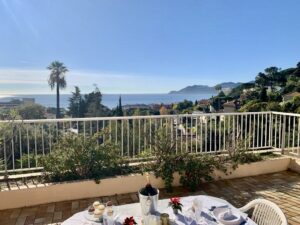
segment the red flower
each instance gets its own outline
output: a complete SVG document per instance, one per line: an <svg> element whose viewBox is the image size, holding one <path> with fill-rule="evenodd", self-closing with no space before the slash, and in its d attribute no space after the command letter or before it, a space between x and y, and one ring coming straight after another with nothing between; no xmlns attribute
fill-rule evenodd
<svg viewBox="0 0 300 225"><path fill-rule="evenodd" d="M129 217L125 218L124 223L123 221L123 225L133 225L137 224L134 219L135 218L131 217L127 218Z"/></svg>
<svg viewBox="0 0 300 225"><path fill-rule="evenodd" d="M177 209L181 211L182 210L182 206L183 206L180 201L180 198L178 197L172 197L174 198L170 198L169 207L170 205L173 209Z"/></svg>
<svg viewBox="0 0 300 225"><path fill-rule="evenodd" d="M180 198L178 197L174 197L170 199L171 203L174 204L179 204L180 202Z"/></svg>

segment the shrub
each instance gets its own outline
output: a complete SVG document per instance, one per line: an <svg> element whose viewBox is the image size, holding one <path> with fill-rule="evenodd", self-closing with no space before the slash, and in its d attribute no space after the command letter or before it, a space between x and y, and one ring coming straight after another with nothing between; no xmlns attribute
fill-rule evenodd
<svg viewBox="0 0 300 225"><path fill-rule="evenodd" d="M150 165L150 169L154 171L156 177L161 177L165 183L165 187L168 192L172 191L172 185L174 178L173 174L180 171L183 164L185 154L176 154L175 145L175 140L172 141L170 135L167 131L163 128L158 130L156 134L156 138L153 144L154 151L155 157L155 161Z"/></svg>
<svg viewBox="0 0 300 225"><path fill-rule="evenodd" d="M84 137L83 135L69 134L65 134L58 143L53 146L53 151L48 155L40 158L41 164L44 168L46 180L55 181L61 181L83 179L94 179L98 182L100 178L124 173L128 167L121 157L117 146L109 142L101 144L98 143L98 133L90 137Z"/></svg>
<svg viewBox="0 0 300 225"><path fill-rule="evenodd" d="M260 154L249 151L249 150L245 144L245 140L241 140L238 136L235 142L233 141L232 134L229 134L227 140L228 140L227 147L228 156L226 157L225 161L231 163L233 169L237 168L239 164L243 164L255 162L263 160L263 158ZM248 143L248 140L246 140L246 143Z"/></svg>
<svg viewBox="0 0 300 225"><path fill-rule="evenodd" d="M22 163L22 167L25 168L35 167L35 166L39 165L39 156L34 155L36 154L30 153L28 154L24 154L19 158L21 159L17 159L16 166L20 168Z"/></svg>
<svg viewBox="0 0 300 225"><path fill-rule="evenodd" d="M205 154L201 154L203 155L196 156L190 155L184 159L184 164L181 169L182 169L180 173L181 177L180 178L180 183L191 191L195 191L200 185L203 181L212 181L213 179L212 174L214 170L217 166L217 163L213 155Z"/></svg>

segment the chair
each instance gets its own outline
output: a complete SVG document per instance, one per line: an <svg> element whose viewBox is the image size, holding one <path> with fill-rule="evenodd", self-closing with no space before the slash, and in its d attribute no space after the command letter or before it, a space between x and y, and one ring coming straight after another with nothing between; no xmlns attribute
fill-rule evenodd
<svg viewBox="0 0 300 225"><path fill-rule="evenodd" d="M240 208L241 212L245 212L253 208L254 208L251 219L259 225L288 225L288 223L284 214L278 206L274 203L270 201L263 199L255 199L244 206L244 207Z"/></svg>

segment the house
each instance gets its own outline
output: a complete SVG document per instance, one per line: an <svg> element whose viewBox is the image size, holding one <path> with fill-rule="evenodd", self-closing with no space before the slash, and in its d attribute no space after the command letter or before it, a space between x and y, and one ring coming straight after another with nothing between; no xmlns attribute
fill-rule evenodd
<svg viewBox="0 0 300 225"><path fill-rule="evenodd" d="M208 99L200 99L202 100L198 101L198 105L202 108L204 109L205 108L209 107L210 103L210 100Z"/></svg>
<svg viewBox="0 0 300 225"><path fill-rule="evenodd" d="M234 112L236 111L237 107L236 103L234 102L236 101L230 101L223 104L224 111L223 109L223 111L227 113Z"/></svg>
<svg viewBox="0 0 300 225"><path fill-rule="evenodd" d="M300 93L298 92L294 92L290 93L283 95L283 102L289 101L293 99L295 97L300 96Z"/></svg>

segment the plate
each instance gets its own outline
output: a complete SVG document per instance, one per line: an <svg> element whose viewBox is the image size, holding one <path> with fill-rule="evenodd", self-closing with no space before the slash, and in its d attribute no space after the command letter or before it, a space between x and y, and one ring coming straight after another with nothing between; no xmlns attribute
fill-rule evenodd
<svg viewBox="0 0 300 225"><path fill-rule="evenodd" d="M84 215L85 219L86 219L93 222L99 223L99 224L103 222L103 214L100 218L96 218L95 219L94 214L88 214L90 213L86 210L85 212L84 210Z"/></svg>
<svg viewBox="0 0 300 225"><path fill-rule="evenodd" d="M215 217L217 220L218 221L225 225L239 225L241 220L241 216L236 210L232 209L233 220L225 220L221 218L220 217L221 214L226 212L228 210L228 206L225 207L218 207L213 210L213 213Z"/></svg>

